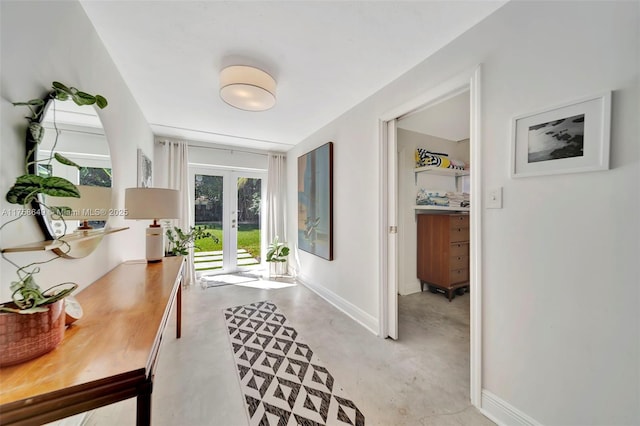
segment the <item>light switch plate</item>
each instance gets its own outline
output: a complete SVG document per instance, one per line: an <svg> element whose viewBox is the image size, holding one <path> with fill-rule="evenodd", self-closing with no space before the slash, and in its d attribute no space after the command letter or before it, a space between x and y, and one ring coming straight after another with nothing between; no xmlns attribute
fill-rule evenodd
<svg viewBox="0 0 640 426"><path fill-rule="evenodd" d="M485 202L486 208L497 209L502 209L502 187L497 187L499 188L494 188L487 191L487 194Z"/></svg>

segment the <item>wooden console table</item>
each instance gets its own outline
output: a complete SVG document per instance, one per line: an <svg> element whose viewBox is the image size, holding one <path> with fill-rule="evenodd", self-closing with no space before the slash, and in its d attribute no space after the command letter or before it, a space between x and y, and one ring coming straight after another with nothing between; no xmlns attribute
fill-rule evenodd
<svg viewBox="0 0 640 426"><path fill-rule="evenodd" d="M177 310L177 339L181 332L181 289L184 261L183 257L168 257L162 262L147 264L145 260L122 263L76 295L85 315L66 330L63 343L51 352L28 362L0 369L0 424L39 425L137 396L137 425L149 425L151 421L151 395L158 352L164 331L174 302Z"/></svg>

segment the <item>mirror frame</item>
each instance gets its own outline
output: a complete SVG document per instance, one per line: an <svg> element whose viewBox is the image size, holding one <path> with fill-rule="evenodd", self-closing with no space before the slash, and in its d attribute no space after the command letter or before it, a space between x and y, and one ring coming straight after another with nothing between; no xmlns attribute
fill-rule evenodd
<svg viewBox="0 0 640 426"><path fill-rule="evenodd" d="M25 155L28 166L28 174L37 174L37 169L36 156L39 144L34 139L30 131L26 130L26 155ZM32 201L32 207L37 214L35 215L46 240L54 240L55 236L44 215L40 213L40 204L41 194L38 194L38 197ZM49 92L43 99L44 103L39 111L38 123L42 124L49 104L55 100L55 96L53 92Z"/></svg>
<svg viewBox="0 0 640 426"><path fill-rule="evenodd" d="M85 241L81 244L71 244L66 248L56 248L52 250L60 256L65 258L76 259L85 257L93 252L101 242L104 235L104 231L107 227L109 219L106 220L105 227L100 230L101 232L92 233L91 238ZM35 214L37 221L46 241L60 240L65 241L65 235L61 236L56 236L47 214L42 214L40 203L44 194L38 194L36 198L31 203L32 207L37 214ZM27 170L29 174L37 174L37 169L38 163L36 162L39 143L33 137L30 131L27 128L26 135L26 153L25 157L28 164ZM48 110L56 100L55 91L47 93L43 98L44 103L39 111L38 123L42 124ZM105 138L109 152L109 156L111 157L109 142L105 134ZM95 109L97 115L97 111L93 105L84 105ZM74 102L70 99L65 102ZM98 115L101 125L102 121Z"/></svg>

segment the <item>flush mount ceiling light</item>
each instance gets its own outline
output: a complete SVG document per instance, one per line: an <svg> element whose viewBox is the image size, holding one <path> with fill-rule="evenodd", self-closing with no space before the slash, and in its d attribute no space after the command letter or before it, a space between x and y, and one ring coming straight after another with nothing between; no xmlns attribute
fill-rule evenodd
<svg viewBox="0 0 640 426"><path fill-rule="evenodd" d="M267 110L274 106L276 101L275 93L276 89L276 82L270 75L259 69L247 66L230 66L223 69L220 74L220 95L224 102L236 108L249 111L262 111Z"/></svg>

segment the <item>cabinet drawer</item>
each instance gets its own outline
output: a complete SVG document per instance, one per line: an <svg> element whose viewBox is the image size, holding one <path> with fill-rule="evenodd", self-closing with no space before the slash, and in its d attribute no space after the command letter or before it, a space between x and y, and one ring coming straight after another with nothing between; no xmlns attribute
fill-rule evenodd
<svg viewBox="0 0 640 426"><path fill-rule="evenodd" d="M454 269L450 270L450 284L452 284L464 282L469 281L469 269L467 268L462 268L460 269Z"/></svg>
<svg viewBox="0 0 640 426"><path fill-rule="evenodd" d="M467 227L456 227L450 229L450 242L456 242L469 241L469 228Z"/></svg>
<svg viewBox="0 0 640 426"><path fill-rule="evenodd" d="M465 255L460 255L458 256L451 256L449 262L449 266L451 270L463 268L468 268L469 264L469 257Z"/></svg>
<svg viewBox="0 0 640 426"><path fill-rule="evenodd" d="M450 227L453 228L461 227L462 228L468 228L469 226L469 215L450 215Z"/></svg>
<svg viewBox="0 0 640 426"><path fill-rule="evenodd" d="M468 256L469 254L469 244L465 242L463 243L455 243L450 245L450 254L452 257L455 256Z"/></svg>

